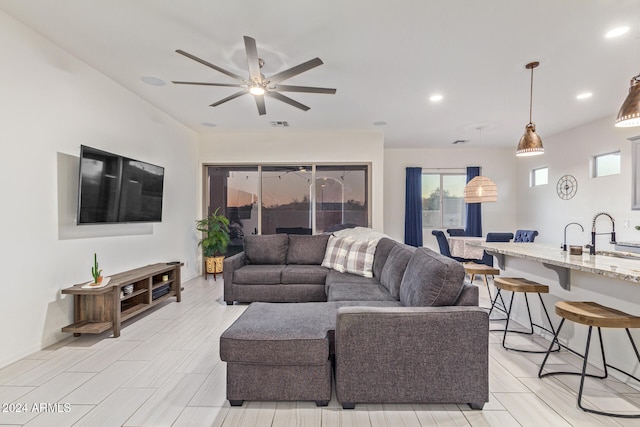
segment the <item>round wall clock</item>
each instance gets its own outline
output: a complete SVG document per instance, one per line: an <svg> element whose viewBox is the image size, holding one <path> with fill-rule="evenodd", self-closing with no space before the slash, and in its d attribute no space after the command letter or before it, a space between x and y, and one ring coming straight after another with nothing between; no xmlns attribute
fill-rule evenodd
<svg viewBox="0 0 640 427"><path fill-rule="evenodd" d="M560 198L566 200L570 199L574 197L577 191L578 185L577 181L575 177L571 175L563 175L559 180L557 184L557 193Z"/></svg>

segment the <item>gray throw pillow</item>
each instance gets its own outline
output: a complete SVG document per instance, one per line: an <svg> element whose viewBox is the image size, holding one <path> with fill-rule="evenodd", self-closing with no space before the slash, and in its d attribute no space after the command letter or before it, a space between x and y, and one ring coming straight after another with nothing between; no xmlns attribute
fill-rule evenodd
<svg viewBox="0 0 640 427"><path fill-rule="evenodd" d="M326 251L329 234L325 235L314 235L310 236L306 235L289 235L288 238L287 264L310 265L321 265Z"/></svg>
<svg viewBox="0 0 640 427"><path fill-rule="evenodd" d="M272 235L250 235L244 237L244 247L245 257L248 264L285 264L286 260L288 241L288 236L285 234L274 234Z"/></svg>
<svg viewBox="0 0 640 427"><path fill-rule="evenodd" d="M441 255L427 248L422 247L415 250L406 268L400 287L400 300L403 306L449 306L455 303L463 288L465 272L462 264L450 258Z"/></svg>

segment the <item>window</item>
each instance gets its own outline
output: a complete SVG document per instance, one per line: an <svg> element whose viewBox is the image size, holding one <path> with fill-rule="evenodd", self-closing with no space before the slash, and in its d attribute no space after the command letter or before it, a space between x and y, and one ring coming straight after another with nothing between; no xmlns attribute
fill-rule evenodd
<svg viewBox="0 0 640 427"><path fill-rule="evenodd" d="M466 184L466 173L435 173L425 172L422 176L422 196L423 228L439 228L462 227L466 227L466 212L464 200L464 188Z"/></svg>
<svg viewBox="0 0 640 427"><path fill-rule="evenodd" d="M548 167L543 167L541 168L533 169L531 172L531 187L537 186L544 185L548 184Z"/></svg>
<svg viewBox="0 0 640 427"><path fill-rule="evenodd" d="M598 177L619 174L621 173L621 154L619 150L617 152L600 155L594 157L594 163L593 161L594 168L593 173L593 177Z"/></svg>
<svg viewBox="0 0 640 427"><path fill-rule="evenodd" d="M369 165L316 165L306 164L302 165L269 165L207 166L207 205L209 214L219 207L221 213L229 218L232 242L227 253L242 249L244 235L251 234L271 234L282 232L304 234L320 233L342 224L354 224L360 226L369 226Z"/></svg>

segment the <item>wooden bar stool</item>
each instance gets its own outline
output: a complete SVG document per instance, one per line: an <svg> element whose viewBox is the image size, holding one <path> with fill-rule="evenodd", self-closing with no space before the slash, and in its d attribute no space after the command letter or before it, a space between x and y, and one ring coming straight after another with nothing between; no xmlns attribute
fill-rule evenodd
<svg viewBox="0 0 640 427"><path fill-rule="evenodd" d="M558 336L566 320L589 326L584 356L580 355L583 359L582 372L569 372L559 371L542 373L549 355L549 350L543 361L538 374L539 378L552 375L580 375L581 379L577 401L579 407L584 411L601 415L624 418L640 418L640 414L625 414L605 412L583 407L581 403L585 377L589 377L601 379L607 378L608 374L607 367L610 367L640 382L635 376L607 364L602 339L601 328L624 328L639 362L640 362L640 354L628 328L640 328L640 317L630 315L594 302L576 302L560 301L555 304L555 311L562 319L549 349L555 344L559 345ZM586 373L592 329L594 326L598 328L598 332L604 369L604 376L599 376Z"/></svg>
<svg viewBox="0 0 640 427"><path fill-rule="evenodd" d="M529 353L547 353L551 351L559 351L560 347L558 344L555 350L528 350L511 347L506 346L506 337L508 332L530 335L534 333L533 327L535 326L556 336L556 332L554 328L543 300L540 294L549 292L549 287L527 279L521 278L495 278L494 283L498 291L493 303L492 309L499 295L501 298L501 291L511 291L513 294L507 312L506 324L504 330L501 329L496 331L504 331L502 345L507 350ZM517 293L523 293L525 299L530 327L530 331L523 331L509 330L509 324L514 300ZM542 307L551 329L549 329L541 325L533 323L528 300L527 293L537 293Z"/></svg>
<svg viewBox="0 0 640 427"><path fill-rule="evenodd" d="M488 292L489 298L492 304L489 313L490 315L493 308L499 309L506 313L504 302L502 300L502 308L498 306L495 306L495 301L491 293L487 275L496 276L500 274L500 270L491 266L485 264L469 263L462 263L466 274L470 275L470 282L473 283L476 275L482 275Z"/></svg>

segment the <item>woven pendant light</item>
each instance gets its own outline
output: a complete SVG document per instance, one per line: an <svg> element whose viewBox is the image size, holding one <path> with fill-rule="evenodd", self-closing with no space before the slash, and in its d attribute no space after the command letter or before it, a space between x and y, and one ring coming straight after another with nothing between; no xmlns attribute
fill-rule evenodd
<svg viewBox="0 0 640 427"><path fill-rule="evenodd" d="M465 185L464 192L464 199L465 203L476 203L495 202L497 201L498 191L496 184L490 179L484 176L476 176Z"/></svg>

